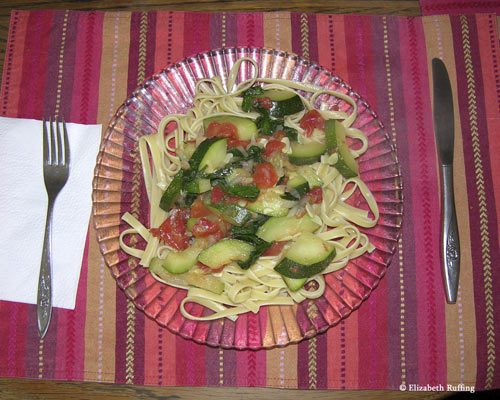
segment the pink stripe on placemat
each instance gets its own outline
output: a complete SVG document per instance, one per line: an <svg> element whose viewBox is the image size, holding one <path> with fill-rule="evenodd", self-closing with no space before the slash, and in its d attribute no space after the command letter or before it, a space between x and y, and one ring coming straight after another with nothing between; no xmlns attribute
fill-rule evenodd
<svg viewBox="0 0 500 400"><path fill-rule="evenodd" d="M465 14L488 13L500 13L500 1L490 0L420 0L420 6L422 15L449 14Z"/></svg>
<svg viewBox="0 0 500 400"><path fill-rule="evenodd" d="M444 307L444 294L440 268L435 267L440 265L439 240L440 226L435 222L440 220L439 205L439 190L437 178L436 157L434 146L434 136L428 79L428 72L424 66L428 64L422 47L417 44L423 40L422 25L415 19L400 20L400 29L407 41L401 47L403 78L406 83L405 94L407 111L409 154L410 165L420 165L411 170L413 197L411 201L414 212L420 216L412 221L414 238L412 242L415 248L416 262L415 266L416 272L417 305L419 312L417 316L419 370L426 372L418 375L418 383L442 384L446 383L446 340L441 333L445 330Z"/></svg>
<svg viewBox="0 0 500 400"><path fill-rule="evenodd" d="M103 14L101 13L91 12L80 17L78 21L78 29L77 36L83 40L77 41L74 76L79 78L74 80L73 95L70 121L80 123L96 123L98 102L100 98L91 94L98 92L100 71L102 42Z"/></svg>
<svg viewBox="0 0 500 400"><path fill-rule="evenodd" d="M49 41L51 30L55 28L52 20L53 16L50 11L45 11L40 13L28 14L28 24L33 28L27 30L26 37L26 41L32 45L24 47L23 61L23 65L19 67L18 73L22 73L22 79L20 83L24 91L32 94L19 103L16 116L26 118L36 118L41 119L43 115L44 90L47 83L48 56Z"/></svg>

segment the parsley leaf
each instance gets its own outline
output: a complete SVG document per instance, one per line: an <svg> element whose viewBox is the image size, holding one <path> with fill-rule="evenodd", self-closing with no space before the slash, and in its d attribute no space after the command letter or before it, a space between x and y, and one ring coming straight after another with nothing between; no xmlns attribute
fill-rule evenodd
<svg viewBox="0 0 500 400"><path fill-rule="evenodd" d="M254 185L243 185L239 184L229 185L221 181L218 183L224 192L230 195L246 199L252 201L256 200L260 192L259 188Z"/></svg>
<svg viewBox="0 0 500 400"><path fill-rule="evenodd" d="M251 112L253 108L253 99L263 94L264 92L263 88L260 86L255 86L250 88L243 92L243 98L242 107L243 111L247 112Z"/></svg>

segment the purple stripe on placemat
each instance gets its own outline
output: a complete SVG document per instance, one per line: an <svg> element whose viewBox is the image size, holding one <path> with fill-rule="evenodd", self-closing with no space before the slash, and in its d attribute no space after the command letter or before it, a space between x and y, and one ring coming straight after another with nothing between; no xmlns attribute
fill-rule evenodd
<svg viewBox="0 0 500 400"><path fill-rule="evenodd" d="M222 383L221 375L223 376L220 370L223 366L222 350L215 348L206 346L205 359L206 383L207 386L220 386Z"/></svg>
<svg viewBox="0 0 500 400"><path fill-rule="evenodd" d="M416 294L415 253L413 243L413 229L412 224L407 223L402 225L402 249L397 248L390 267L386 275L387 287L399 289L387 291L388 345L388 384L391 389L397 389L402 382L418 382L418 348L414 345L417 341L416 316L417 309ZM410 163L408 157L400 156L408 153L406 114L401 66L400 40L398 22L396 18L384 17L381 24L373 24L372 29L374 49L373 53L375 73L375 85L376 89L379 115L391 140L397 147L401 171L406 178L403 184L404 199L412 199L412 186L410 180ZM411 221L413 213L410 201L406 201L404 211L405 221ZM403 252L405 259L405 264L401 265L399 250ZM397 133L397 142L392 141ZM390 333L398 332L397 336ZM386 60L390 60L389 67Z"/></svg>
<svg viewBox="0 0 500 400"><path fill-rule="evenodd" d="M313 14L301 13L291 13L292 39L292 51L300 56L313 62L318 62L317 28L316 22L316 18Z"/></svg>
<svg viewBox="0 0 500 400"><path fill-rule="evenodd" d="M11 80L12 67L13 61L14 45L17 33L18 28L19 16L19 11L15 10L11 12L11 18L9 28L8 41L6 47L6 53L4 63L3 80L3 84L1 89L0 98L2 98L1 115L6 117L7 113L7 106L9 102L9 96Z"/></svg>
<svg viewBox="0 0 500 400"><path fill-rule="evenodd" d="M469 209L471 246L473 269L477 340L477 377L476 390L497 386L500 379L498 364L499 348L495 334L498 330L496 325L500 319L500 306L498 298L498 288L492 286L492 282L499 279L498 264L499 257L497 221L493 191L487 188L492 187L487 135L479 135L487 130L483 89L476 21L473 16L452 16L451 20L454 39L464 45L455 49L455 55L459 95L458 97L461 111L461 125L463 132L464 159L466 168Z"/></svg>
<svg viewBox="0 0 500 400"><path fill-rule="evenodd" d="M77 13L66 11L54 11L53 27L50 38L49 56L48 61L47 79L44 102L44 115L53 117L57 116L69 119L71 103L71 96L73 85L73 78L77 28Z"/></svg>

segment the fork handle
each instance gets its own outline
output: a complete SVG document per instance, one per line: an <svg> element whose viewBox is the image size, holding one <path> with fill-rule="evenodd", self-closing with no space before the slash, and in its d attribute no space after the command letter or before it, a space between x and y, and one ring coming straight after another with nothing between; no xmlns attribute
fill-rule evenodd
<svg viewBox="0 0 500 400"><path fill-rule="evenodd" d="M54 198L49 196L44 239L38 285L37 306L37 317L39 334L41 338L44 338L49 326L52 312L52 296L51 273L51 243L52 217Z"/></svg>

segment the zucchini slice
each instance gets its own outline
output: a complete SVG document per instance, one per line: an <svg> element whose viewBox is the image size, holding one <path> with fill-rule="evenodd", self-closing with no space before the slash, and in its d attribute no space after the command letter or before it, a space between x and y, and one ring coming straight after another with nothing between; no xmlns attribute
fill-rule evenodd
<svg viewBox="0 0 500 400"><path fill-rule="evenodd" d="M304 285L307 282L308 278L291 278L284 276L283 275L283 279L290 291L294 292L300 290Z"/></svg>
<svg viewBox="0 0 500 400"><path fill-rule="evenodd" d="M256 231L256 236L268 242L281 241L300 232L313 232L319 228L318 224L312 220L308 213L300 218L296 218L295 216L287 217L271 217Z"/></svg>
<svg viewBox="0 0 500 400"><path fill-rule="evenodd" d="M207 275L200 272L196 272L194 268L193 270L187 272L184 276L187 283L193 286L204 289L217 294L222 294L225 286L223 282L217 278L211 275Z"/></svg>
<svg viewBox="0 0 500 400"><path fill-rule="evenodd" d="M163 260L157 258L153 258L149 266L150 271L156 274L160 278L168 283L178 286L183 286L187 287L189 285L195 286L212 292L218 294L222 294L224 287L224 283L216 277L210 275L206 275L196 268L196 267L182 274L172 274L163 267Z"/></svg>
<svg viewBox="0 0 500 400"><path fill-rule="evenodd" d="M159 207L164 210L168 212L177 199L180 195L182 187L182 181L184 172L185 171L181 169L174 177L160 199Z"/></svg>
<svg viewBox="0 0 500 400"><path fill-rule="evenodd" d="M334 166L341 174L346 179L354 177L359 174L359 167L348 146L346 139L346 129L338 120L328 120L325 124L325 133L328 152L336 151L338 155L338 160Z"/></svg>
<svg viewBox="0 0 500 400"><path fill-rule="evenodd" d="M222 240L203 250L198 257L198 261L213 269L217 269L233 261L247 261L255 247L251 244L242 240L232 239L222 239Z"/></svg>
<svg viewBox="0 0 500 400"><path fill-rule="evenodd" d="M325 153L326 149L326 145L318 142L314 142L303 144L293 142L291 145L292 152L289 156L289 160L292 164L299 165L305 165L312 164L318 161L320 161L321 155Z"/></svg>
<svg viewBox="0 0 500 400"><path fill-rule="evenodd" d="M225 123L230 123L237 127L238 135L239 140L250 140L256 135L257 131L257 127L255 123L252 119L242 117L226 115L221 115L208 118L206 118L203 122L205 133L208 127L212 122Z"/></svg>
<svg viewBox="0 0 500 400"><path fill-rule="evenodd" d="M206 139L199 144L189 161L189 166L193 169L201 170L205 169L205 173L211 173L222 166L227 153L227 139L225 138L214 137Z"/></svg>
<svg viewBox="0 0 500 400"><path fill-rule="evenodd" d="M284 194L284 191L279 191L274 188L266 190L261 190L260 194L256 200L247 204L246 207L249 210L261 214L270 216L279 217L286 216L294 203L290 200L284 199L280 196Z"/></svg>
<svg viewBox="0 0 500 400"><path fill-rule="evenodd" d="M328 266L335 256L336 252L335 247L319 238L312 233L308 232L304 232L299 237L286 252L285 257L274 269L284 276L295 279L309 278L323 271Z"/></svg>
<svg viewBox="0 0 500 400"><path fill-rule="evenodd" d="M184 273L188 271L196 264L198 256L201 251L201 247L193 245L182 251L178 252L171 251L165 259L161 260L161 267L163 268L172 274L180 274Z"/></svg>
<svg viewBox="0 0 500 400"><path fill-rule="evenodd" d="M295 93L281 90L273 89L265 90L262 96L258 96L257 98L268 97L271 101L273 105L269 110L269 114L271 117L280 118L285 117L283 116L294 114L303 110L304 106L302 101L300 97Z"/></svg>
<svg viewBox="0 0 500 400"><path fill-rule="evenodd" d="M233 225L242 226L251 218L252 212L236 204L232 203L224 204L226 203L221 203L217 204L206 204L207 207L218 216Z"/></svg>
<svg viewBox="0 0 500 400"><path fill-rule="evenodd" d="M326 120L325 123L325 132L326 144L328 153L331 153L336 151L337 147L337 139L336 132L337 124L341 124L337 121L335 120Z"/></svg>
<svg viewBox="0 0 500 400"><path fill-rule="evenodd" d="M210 179L202 178L198 178L193 181L187 183L186 186L186 190L188 193L199 194L209 191L212 187L210 181Z"/></svg>

